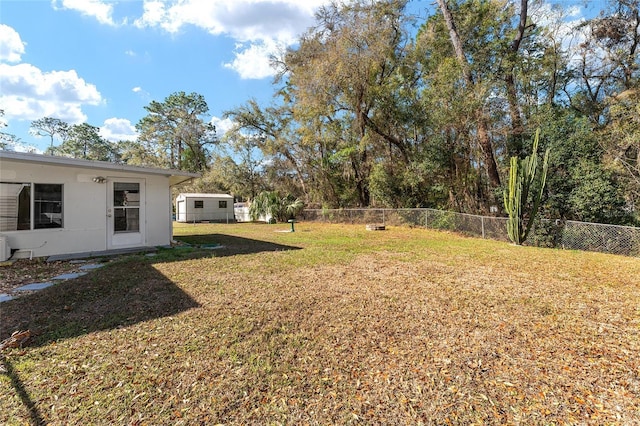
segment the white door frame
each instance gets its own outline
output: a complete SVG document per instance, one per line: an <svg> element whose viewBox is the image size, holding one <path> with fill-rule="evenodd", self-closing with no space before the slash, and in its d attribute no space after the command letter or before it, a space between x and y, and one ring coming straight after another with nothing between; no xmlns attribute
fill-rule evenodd
<svg viewBox="0 0 640 426"><path fill-rule="evenodd" d="M106 214L107 226L107 249L112 249L144 246L146 221L145 208L145 180L137 178L118 178L107 178L107 210Z"/></svg>

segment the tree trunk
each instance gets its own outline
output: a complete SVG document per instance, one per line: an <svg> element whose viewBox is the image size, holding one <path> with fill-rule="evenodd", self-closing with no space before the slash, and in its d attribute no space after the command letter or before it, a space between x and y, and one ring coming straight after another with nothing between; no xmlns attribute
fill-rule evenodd
<svg viewBox="0 0 640 426"><path fill-rule="evenodd" d="M501 183L490 137L488 131L488 126L484 117L480 117L478 120L478 134L479 144L483 154L484 158L490 185L494 188L500 187Z"/></svg>
<svg viewBox="0 0 640 426"><path fill-rule="evenodd" d="M515 155L521 156L522 147L522 143L521 139L524 133L524 128L520 109L518 103L518 99L514 71L516 60L516 56L524 36L525 31L527 27L526 25L528 10L528 0L520 0L520 7L519 23L516 35L510 44L509 49L510 50L504 78L506 89L512 126L512 135L517 144L514 153L510 153L510 156Z"/></svg>
<svg viewBox="0 0 640 426"><path fill-rule="evenodd" d="M485 163L490 184L494 188L500 187L500 179L491 141L488 130L488 125L485 117L483 111L477 110L477 127L479 144L484 156ZM439 6L450 34L451 41L458 61L462 67L463 75L471 90L475 85L472 75L470 71L469 64L464 53L463 47L452 16L449 10L445 0L436 0Z"/></svg>
<svg viewBox="0 0 640 426"><path fill-rule="evenodd" d="M514 74L512 65L507 72L504 79L506 85L507 97L511 119L512 129L512 136L516 139L520 139L524 133L524 128L518 103L517 92ZM522 144L520 142L518 151L522 148ZM516 156L521 153L517 151Z"/></svg>

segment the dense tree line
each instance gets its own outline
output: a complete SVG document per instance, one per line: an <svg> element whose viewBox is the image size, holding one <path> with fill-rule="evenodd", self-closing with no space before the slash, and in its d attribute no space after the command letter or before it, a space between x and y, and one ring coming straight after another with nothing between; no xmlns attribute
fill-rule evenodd
<svg viewBox="0 0 640 426"><path fill-rule="evenodd" d="M637 0L614 0L597 16L568 28L562 8L551 8L537 1L437 0L438 10L420 23L406 13L405 0L373 2L363 0L344 5L331 5L318 11L317 24L302 37L298 46L276 61L281 71L277 93L280 101L274 106L261 106L253 102L226 114L237 123L237 133L260 135L257 145L269 160L270 182L274 187L284 186L310 203L328 207L369 206L400 207L432 207L470 212L489 212L492 206L499 207L511 156L525 157L531 150L532 136L539 128L541 150L550 149L549 178L541 209L549 217L630 224L640 197L639 57L640 25Z"/></svg>
<svg viewBox="0 0 640 426"><path fill-rule="evenodd" d="M565 8L534 0L439 0L425 19L408 14L405 0L359 0L346 4L336 3L319 9L314 26L301 36L297 45L271 61L279 72L274 82L274 103L262 106L253 99L225 114L236 126L219 140L212 125L203 119L209 110L202 95L179 92L146 107L148 114L136 126L140 136L136 142L105 143L96 128L87 124L69 126L48 117L33 123L34 133L51 138L51 151L79 157L202 171L204 175L188 189L196 191L228 191L249 200L266 190L295 195L314 207L427 207L484 213L500 208L511 157L523 158L531 152L533 136L539 130L541 151L550 150L549 172L540 210L547 217L614 223L635 223L640 199L640 19L639 0L611 0L597 16L569 25Z"/></svg>

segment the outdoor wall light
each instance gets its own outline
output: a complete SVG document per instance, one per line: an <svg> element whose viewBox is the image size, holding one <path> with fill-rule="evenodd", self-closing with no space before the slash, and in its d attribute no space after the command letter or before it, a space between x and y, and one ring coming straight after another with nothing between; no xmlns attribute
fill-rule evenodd
<svg viewBox="0 0 640 426"><path fill-rule="evenodd" d="M94 183L99 183L101 184L106 182L106 178L101 176L97 176L92 179Z"/></svg>

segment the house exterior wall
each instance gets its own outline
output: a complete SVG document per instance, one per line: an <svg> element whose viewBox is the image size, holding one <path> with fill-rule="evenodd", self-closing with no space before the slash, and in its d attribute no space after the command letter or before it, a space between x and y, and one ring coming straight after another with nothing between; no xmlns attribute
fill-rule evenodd
<svg viewBox="0 0 640 426"><path fill-rule="evenodd" d="M145 187L145 202L146 220L142 220L141 226L145 227L143 246L168 245L171 240L171 215L169 180L168 176L146 174L127 171L92 169L62 165L30 163L3 159L0 171L0 183L63 184L63 228L2 231L1 234L6 238L11 249L30 251L34 257L53 255L102 251L107 249L107 183L95 183L93 177L143 179ZM25 257L21 252L16 257Z"/></svg>
<svg viewBox="0 0 640 426"><path fill-rule="evenodd" d="M176 220L179 222L199 222L204 221L227 222L231 222L235 221L234 214L233 196L224 194L179 194L176 200ZM226 208L219 208L219 201L226 201ZM196 201L201 202L202 208L195 208Z"/></svg>

